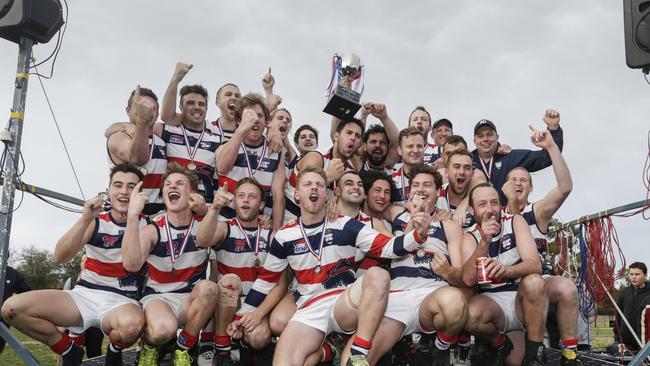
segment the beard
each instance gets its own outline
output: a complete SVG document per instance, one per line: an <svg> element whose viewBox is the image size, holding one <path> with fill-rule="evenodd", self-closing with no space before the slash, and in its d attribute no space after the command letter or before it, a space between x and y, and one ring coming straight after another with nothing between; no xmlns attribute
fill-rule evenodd
<svg viewBox="0 0 650 366"><path fill-rule="evenodd" d="M371 153L367 155L367 159L370 165L375 166L383 166L386 160L388 154L384 154L380 149L376 149L371 152ZM378 158L373 153L378 151L381 152L382 156Z"/></svg>

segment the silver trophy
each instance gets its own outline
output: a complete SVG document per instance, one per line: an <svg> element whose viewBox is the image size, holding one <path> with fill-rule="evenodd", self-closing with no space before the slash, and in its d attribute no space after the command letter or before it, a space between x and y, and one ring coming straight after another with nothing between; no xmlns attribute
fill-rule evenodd
<svg viewBox="0 0 650 366"><path fill-rule="evenodd" d="M323 111L324 112L342 120L351 120L361 107L360 100L363 89L363 67L358 56L352 53L348 53L340 55L334 55L332 62L332 75L328 89L328 101ZM345 83L339 82L343 79L347 79ZM340 84L347 84L347 87ZM354 81L355 86L352 87Z"/></svg>

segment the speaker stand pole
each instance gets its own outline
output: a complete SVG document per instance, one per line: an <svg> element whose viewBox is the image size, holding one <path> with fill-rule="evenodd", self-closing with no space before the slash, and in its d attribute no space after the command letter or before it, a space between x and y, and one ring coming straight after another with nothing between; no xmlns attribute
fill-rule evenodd
<svg viewBox="0 0 650 366"><path fill-rule="evenodd" d="M9 249L10 233L14 200L16 174L19 162L21 137L24 117L25 103L28 82L29 64L31 57L33 41L22 36L20 41L13 103L8 127L11 137L11 141L3 141L9 153L6 157L3 169L4 175L0 200L0 294L4 293L5 280ZM4 323L0 322L0 337L4 338L7 342L24 361L28 366L39 366L38 362L34 357L10 332L8 328Z"/></svg>

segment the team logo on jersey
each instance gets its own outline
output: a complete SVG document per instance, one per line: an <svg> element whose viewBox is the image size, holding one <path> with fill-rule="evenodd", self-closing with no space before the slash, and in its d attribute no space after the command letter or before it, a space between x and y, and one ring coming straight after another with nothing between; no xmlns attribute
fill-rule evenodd
<svg viewBox="0 0 650 366"><path fill-rule="evenodd" d="M495 165L496 169L500 169L502 165L502 162L495 162L494 167Z"/></svg>
<svg viewBox="0 0 650 366"><path fill-rule="evenodd" d="M179 144L184 144L184 140L182 136L175 135L171 135L169 140L171 144L172 143Z"/></svg>
<svg viewBox="0 0 650 366"><path fill-rule="evenodd" d="M428 264L432 261L433 256L432 253L426 253L426 254L422 256L414 255L413 257L413 261L416 265L420 265L425 264L427 265L426 269L428 269L430 274L430 269L429 269ZM420 268L422 267L417 267Z"/></svg>
<svg viewBox="0 0 650 366"><path fill-rule="evenodd" d="M135 276L125 276L127 277L118 278L118 281L119 287L125 288L123 287L132 287L137 286L137 277Z"/></svg>
<svg viewBox="0 0 650 366"><path fill-rule="evenodd" d="M115 245L117 241L117 238L112 236L104 236L102 239L102 241L105 247L111 247Z"/></svg>
<svg viewBox="0 0 650 366"><path fill-rule="evenodd" d="M342 287L352 283L356 280L354 269L354 262L347 259L343 259L338 262L333 268L329 270L327 279L323 283L324 288L328 289L333 288Z"/></svg>
<svg viewBox="0 0 650 366"><path fill-rule="evenodd" d="M245 244L244 240L235 240L234 247L234 251L238 253L241 252L245 252L246 250L246 242Z"/></svg>
<svg viewBox="0 0 650 366"><path fill-rule="evenodd" d="M260 164L260 168L265 169L267 169L269 167L270 163L269 159L265 158L263 158Z"/></svg>
<svg viewBox="0 0 650 366"><path fill-rule="evenodd" d="M304 239L300 239L294 243L294 253L297 254L305 253L309 251L309 249L306 242L305 243Z"/></svg>
<svg viewBox="0 0 650 366"><path fill-rule="evenodd" d="M267 246L268 248L268 243L266 239L261 237L260 237L258 245L259 250L266 250Z"/></svg>
<svg viewBox="0 0 650 366"><path fill-rule="evenodd" d="M506 250L512 248L512 234L508 234L501 238L501 244L502 248Z"/></svg>
<svg viewBox="0 0 650 366"><path fill-rule="evenodd" d="M206 150L210 150L211 144L210 142L204 142L202 141L199 146L202 149Z"/></svg>
<svg viewBox="0 0 650 366"><path fill-rule="evenodd" d="M333 234L329 228L327 228L325 233L324 236L324 240L326 244L327 245L331 245L333 241Z"/></svg>

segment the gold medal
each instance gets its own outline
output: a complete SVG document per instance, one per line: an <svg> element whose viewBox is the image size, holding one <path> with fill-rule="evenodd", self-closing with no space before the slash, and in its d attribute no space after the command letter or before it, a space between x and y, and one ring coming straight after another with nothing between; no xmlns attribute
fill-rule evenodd
<svg viewBox="0 0 650 366"><path fill-rule="evenodd" d="M417 256L421 258L422 257L424 257L425 253L424 249L419 249L416 253Z"/></svg>
<svg viewBox="0 0 650 366"><path fill-rule="evenodd" d="M314 272L317 274L320 274L322 269L321 270L321 266L319 265L318 265L314 268Z"/></svg>
<svg viewBox="0 0 650 366"><path fill-rule="evenodd" d="M254 262L254 267L256 268L260 268L261 266L261 262L259 258L256 258Z"/></svg>
<svg viewBox="0 0 650 366"><path fill-rule="evenodd" d="M195 171L196 167L196 165L192 162L190 162L187 166L190 171Z"/></svg>

